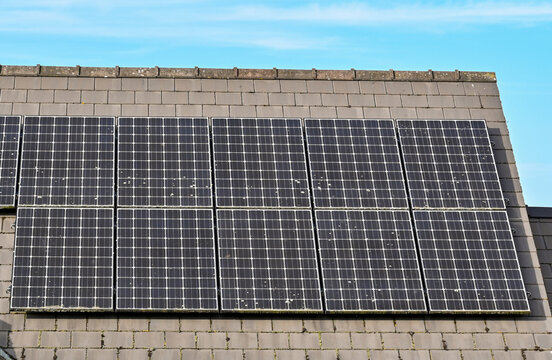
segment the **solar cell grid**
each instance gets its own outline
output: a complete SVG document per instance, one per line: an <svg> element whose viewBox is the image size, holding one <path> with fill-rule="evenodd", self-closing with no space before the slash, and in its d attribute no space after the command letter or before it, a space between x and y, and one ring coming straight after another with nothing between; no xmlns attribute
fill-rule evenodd
<svg viewBox="0 0 552 360"><path fill-rule="evenodd" d="M399 135L411 200L413 208L490 209L504 209L505 206L485 120L398 120Z"/></svg>
<svg viewBox="0 0 552 360"><path fill-rule="evenodd" d="M322 311L321 294L311 211L307 210L217 210L220 279L222 304L222 311L299 311L318 312Z"/></svg>
<svg viewBox="0 0 552 360"><path fill-rule="evenodd" d="M0 116L0 198L0 207L15 207L15 202L16 186L17 170L19 155L20 117L16 116Z"/></svg>
<svg viewBox="0 0 552 360"><path fill-rule="evenodd" d="M212 206L211 169L208 120L204 118L118 118L118 206L125 207L208 207Z"/></svg>
<svg viewBox="0 0 552 360"><path fill-rule="evenodd" d="M176 209L118 209L117 232L117 308L121 310L166 310L185 311L190 310L201 311L218 310L215 262L215 252L212 210Z"/></svg>
<svg viewBox="0 0 552 360"><path fill-rule="evenodd" d="M24 206L114 206L114 143L115 139L114 118L82 117L25 117L23 134L22 155L18 204Z"/></svg>
<svg viewBox="0 0 552 360"><path fill-rule="evenodd" d="M304 144L300 119L220 119L213 119L213 136L216 198L218 207L237 207L278 208L287 207L310 208L310 203Z"/></svg>
<svg viewBox="0 0 552 360"><path fill-rule="evenodd" d="M409 211L347 210L317 210L316 220L326 307L328 312L421 312L426 310L422 284Z"/></svg>
<svg viewBox="0 0 552 360"><path fill-rule="evenodd" d="M18 208L12 287L11 307L15 309L30 309L49 310L68 309L91 310L110 310L113 306L113 209L41 208Z"/></svg>
<svg viewBox="0 0 552 360"><path fill-rule="evenodd" d="M408 208L406 192L395 131L392 120L305 119L305 125L309 162L314 198L315 208Z"/></svg>
<svg viewBox="0 0 552 360"><path fill-rule="evenodd" d="M466 312L470 313L485 312L529 312L527 297L506 211L413 211L429 302L430 312Z"/></svg>

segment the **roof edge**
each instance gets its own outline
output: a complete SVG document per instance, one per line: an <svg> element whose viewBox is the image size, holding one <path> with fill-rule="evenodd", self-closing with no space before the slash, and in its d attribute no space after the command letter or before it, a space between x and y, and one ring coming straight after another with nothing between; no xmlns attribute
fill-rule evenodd
<svg viewBox="0 0 552 360"><path fill-rule="evenodd" d="M527 208L528 214L530 218L552 218L552 207L535 207L527 206Z"/></svg>
<svg viewBox="0 0 552 360"><path fill-rule="evenodd" d="M325 70L313 69L309 70L289 69L245 69L234 67L233 69L201 68L197 67L193 68L129 67L93 67L43 66L39 65L33 66L0 65L0 76L32 76L55 77L93 77L116 78L192 78L225 79L267 79L318 80L357 80L380 81L419 81L430 82L434 81L459 82L496 82L496 76L495 72L453 71L396 71L392 69L387 71L375 70Z"/></svg>

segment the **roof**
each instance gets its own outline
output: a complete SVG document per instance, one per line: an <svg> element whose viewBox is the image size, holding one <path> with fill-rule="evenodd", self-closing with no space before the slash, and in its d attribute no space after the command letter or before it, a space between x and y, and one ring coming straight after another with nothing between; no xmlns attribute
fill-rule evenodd
<svg viewBox="0 0 552 360"><path fill-rule="evenodd" d="M527 209L529 217L534 218L552 218L552 207L532 207L528 206Z"/></svg>
<svg viewBox="0 0 552 360"><path fill-rule="evenodd" d="M386 71L376 70L330 70L312 69L308 70L290 69L244 69L235 67L231 69L203 68L196 67L192 68L132 67L85 67L77 66L73 67L51 66L22 66L0 65L0 75L9 76L49 76L80 77L104 77L108 78L127 77L191 78L236 79L275 79L322 80L351 80L390 81L459 81L496 82L496 76L494 72L455 71L396 71L392 69Z"/></svg>
<svg viewBox="0 0 552 360"><path fill-rule="evenodd" d="M537 256L535 243L550 243L532 234L494 73L458 71L404 71L330 70L164 68L0 66L0 115L26 116L247 117L323 118L330 119L423 119L486 120L493 143L503 191L508 199L507 210L527 289L530 293L531 316L459 316L388 315L350 316L344 315L224 314L98 313L67 313L25 314L9 312L9 297L0 298L0 323L10 354L32 358L74 357L83 359L127 357L178 358L260 358L327 359L410 358L495 358L505 354L517 358L525 357L535 359L551 350L550 339L551 316L547 293ZM15 215L4 213L0 241L0 278L0 288L9 288L13 259ZM539 219L539 229L548 230L552 228Z"/></svg>

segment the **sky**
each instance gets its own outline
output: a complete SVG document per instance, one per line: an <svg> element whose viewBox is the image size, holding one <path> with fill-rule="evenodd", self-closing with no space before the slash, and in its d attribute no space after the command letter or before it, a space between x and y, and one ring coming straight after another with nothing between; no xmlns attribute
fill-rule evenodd
<svg viewBox="0 0 552 360"><path fill-rule="evenodd" d="M268 68L402 70L439 70L492 71L496 73L526 202L529 206L552 206L552 57L552 1L354 1L283 1L103 0L86 1L72 0L0 0L0 64L9 65L105 66L172 67Z"/></svg>

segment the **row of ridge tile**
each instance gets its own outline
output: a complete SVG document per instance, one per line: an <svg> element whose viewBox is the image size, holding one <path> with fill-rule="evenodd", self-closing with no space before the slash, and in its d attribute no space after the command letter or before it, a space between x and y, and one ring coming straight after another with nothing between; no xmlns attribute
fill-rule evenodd
<svg viewBox="0 0 552 360"><path fill-rule="evenodd" d="M436 81L459 82L496 82L496 75L492 72L456 71L396 71L391 69L387 71L369 70L323 70L315 69L307 70L285 69L244 69L235 67L231 69L203 68L187 68L137 67L85 67L77 66L73 67L63 66L24 66L0 65L0 76L89 77L120 78L196 78L219 79L255 79L318 80L357 80L380 81Z"/></svg>

